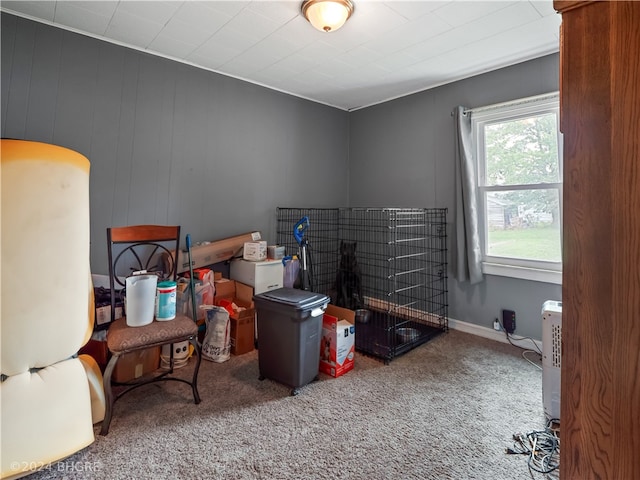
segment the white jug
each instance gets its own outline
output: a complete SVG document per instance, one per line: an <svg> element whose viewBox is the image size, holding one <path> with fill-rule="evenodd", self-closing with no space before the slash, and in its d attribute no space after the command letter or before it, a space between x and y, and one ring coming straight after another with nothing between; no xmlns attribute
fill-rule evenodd
<svg viewBox="0 0 640 480"><path fill-rule="evenodd" d="M125 299L126 319L127 325L133 327L148 325L153 321L154 316L157 279L157 275L135 275L126 278L126 295Z"/></svg>

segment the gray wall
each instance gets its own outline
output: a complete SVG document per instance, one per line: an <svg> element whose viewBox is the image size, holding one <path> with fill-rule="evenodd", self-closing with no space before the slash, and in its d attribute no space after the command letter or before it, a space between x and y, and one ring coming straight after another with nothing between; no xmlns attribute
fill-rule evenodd
<svg viewBox="0 0 640 480"><path fill-rule="evenodd" d="M194 242L217 239L257 230L270 242L275 242L275 209L279 206L328 206L347 205L348 113L254 85L3 13L2 18L2 136L57 144L80 152L91 160L90 189L91 211L91 261L93 273L107 273L105 229L109 226L149 223L180 224L184 234L190 233Z"/></svg>
<svg viewBox="0 0 640 480"><path fill-rule="evenodd" d="M555 54L507 68L484 74L388 102L353 112L349 116L350 129L349 150L350 206L448 207L449 245L451 254L455 232L453 228L454 200L454 125L451 113L455 106L477 107L559 90L559 57ZM475 286L459 282L449 276L450 317L459 320L491 328L494 319L499 316L503 308L517 311L516 334L541 338L541 310L544 300L561 300L561 286L496 276L487 276L482 284Z"/></svg>
<svg viewBox="0 0 640 480"><path fill-rule="evenodd" d="M2 136L53 143L82 152L91 160L91 204L92 268L95 273L106 273L105 229L109 226L143 223L179 224L197 242L258 230L270 241L275 241L275 207L394 206L436 206L449 208L451 223L454 205L453 124L451 112L456 105L481 106L558 89L558 55L553 55L350 113L327 107L209 72L2 13L1 48ZM450 278L450 317L488 327L503 308L515 309L518 315L516 333L541 338L540 309L545 299L560 299L561 286L489 276L483 284L473 287Z"/></svg>

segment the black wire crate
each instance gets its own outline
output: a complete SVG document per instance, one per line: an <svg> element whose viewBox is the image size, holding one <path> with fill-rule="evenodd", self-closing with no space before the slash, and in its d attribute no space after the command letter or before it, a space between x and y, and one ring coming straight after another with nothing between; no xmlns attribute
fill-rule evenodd
<svg viewBox="0 0 640 480"><path fill-rule="evenodd" d="M335 279L335 272L339 243L338 238L339 208L277 208L277 244L285 247L285 255L300 255L300 246L297 242L294 235L294 229L297 223L304 217L309 218L309 227L304 233L308 245L307 252L309 259L309 268L311 280L310 290L319 293L328 294Z"/></svg>
<svg viewBox="0 0 640 480"><path fill-rule="evenodd" d="M356 348L359 352L383 359L385 363L448 330L447 249L446 208L347 208L325 209L279 208L277 212L278 230L278 243L286 246L288 251L298 247L292 234L296 222L306 216L309 220L308 236L313 290L330 296L331 303L356 311Z"/></svg>

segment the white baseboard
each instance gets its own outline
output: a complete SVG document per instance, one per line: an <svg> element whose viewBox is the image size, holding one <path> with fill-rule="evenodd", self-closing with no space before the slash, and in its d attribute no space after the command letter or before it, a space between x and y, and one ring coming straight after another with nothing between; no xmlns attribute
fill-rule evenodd
<svg viewBox="0 0 640 480"><path fill-rule="evenodd" d="M486 327L458 320L449 317L448 322L449 328L496 341L504 343L509 343L504 332L502 331L497 331L491 328ZM520 338L517 334L512 340L513 344L527 348L532 348L531 339L527 338L519 340L516 339ZM533 339L538 348L542 351L542 342L538 340Z"/></svg>

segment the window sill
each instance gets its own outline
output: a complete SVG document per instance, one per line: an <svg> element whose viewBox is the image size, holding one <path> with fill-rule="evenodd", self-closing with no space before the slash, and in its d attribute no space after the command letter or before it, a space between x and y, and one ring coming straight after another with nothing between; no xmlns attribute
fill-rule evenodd
<svg viewBox="0 0 640 480"><path fill-rule="evenodd" d="M499 264L493 263L483 262L483 273L489 275L494 275L522 279L555 284L562 284L562 272L560 271L548 270Z"/></svg>

